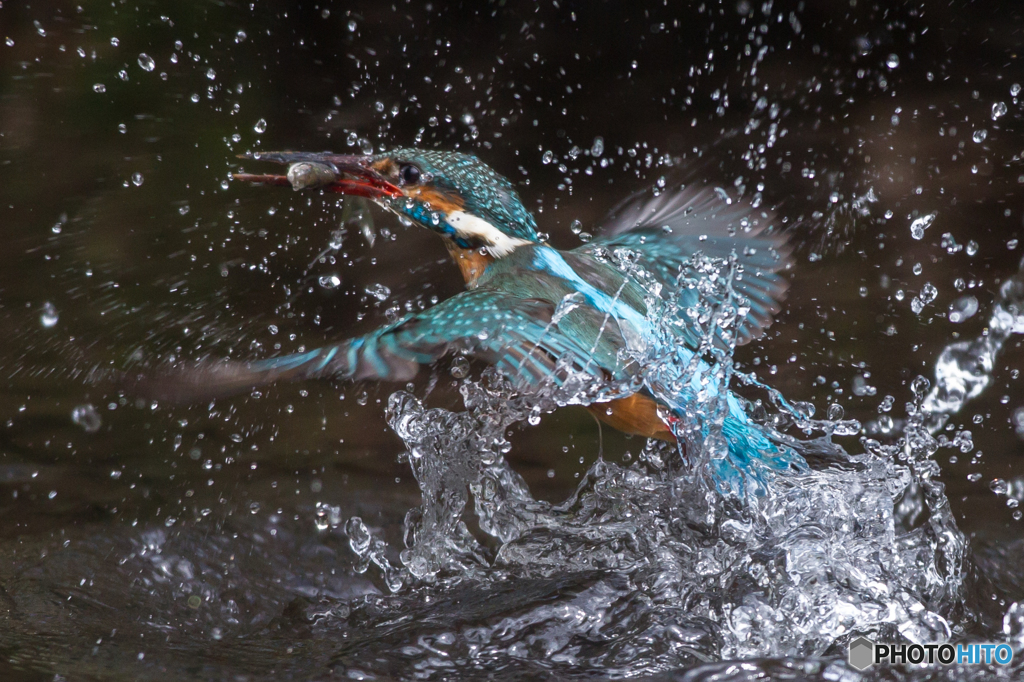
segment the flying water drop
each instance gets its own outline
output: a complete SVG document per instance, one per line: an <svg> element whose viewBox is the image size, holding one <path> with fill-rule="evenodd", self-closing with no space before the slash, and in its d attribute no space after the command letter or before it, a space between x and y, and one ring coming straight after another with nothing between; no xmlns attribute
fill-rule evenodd
<svg viewBox="0 0 1024 682"><path fill-rule="evenodd" d="M97 409L91 404L78 405L73 409L71 414L72 422L81 427L87 433L96 433L102 427L102 419Z"/></svg>
<svg viewBox="0 0 1024 682"><path fill-rule="evenodd" d="M977 298L971 295L967 295L959 298L950 304L948 318L951 323L960 323L965 321L977 313L979 306Z"/></svg>
<svg viewBox="0 0 1024 682"><path fill-rule="evenodd" d="M341 278L335 274L332 274L319 277L319 284L326 289L336 289L341 283Z"/></svg>
<svg viewBox="0 0 1024 682"><path fill-rule="evenodd" d="M391 291L387 286L378 283L370 286L365 289L365 292L380 301L384 301L391 296Z"/></svg>
<svg viewBox="0 0 1024 682"><path fill-rule="evenodd" d="M913 221L910 227L912 239L920 240L924 237L925 230L929 228L934 221L936 215L935 213L931 213L918 218Z"/></svg>
<svg viewBox="0 0 1024 682"><path fill-rule="evenodd" d="M44 328L51 328L56 325L59 320L59 314L55 306L50 302L45 302L43 305L40 320Z"/></svg>

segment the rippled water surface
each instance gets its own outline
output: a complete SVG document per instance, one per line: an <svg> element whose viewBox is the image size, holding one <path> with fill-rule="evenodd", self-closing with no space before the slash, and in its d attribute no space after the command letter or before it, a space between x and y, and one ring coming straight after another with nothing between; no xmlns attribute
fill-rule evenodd
<svg viewBox="0 0 1024 682"><path fill-rule="evenodd" d="M388 3L0 4L0 367L0 671L5 679L501 679L654 676L662 679L912 679L1018 678L1024 653L1022 500L1024 278L1020 273L1024 183L1023 10L1015 3L742 2L637 6L615 3ZM367 152L400 144L469 150L513 180L554 246L568 249L594 233L619 199L696 176L736 201L772 208L798 245L785 308L763 340L718 355L711 371L682 362L666 341L645 351L646 386L664 402L696 406L677 428L685 450L602 430L578 404L582 383L523 397L479 364L445 360L407 385L309 382L184 407L149 402L85 381L90 372L209 357L264 358L354 335L461 291L461 279L434 235L332 198L231 182L243 152L284 148ZM810 464L801 470L765 469L759 494L737 494L719 484L724 381L743 397L755 422ZM1019 660L1012 666L854 670L845 663L847 642L861 633L883 641L1009 641ZM728 282L728 263L708 261L699 305L680 310L668 296L649 317L663 341L689 319L728 321L732 310L714 304Z"/></svg>

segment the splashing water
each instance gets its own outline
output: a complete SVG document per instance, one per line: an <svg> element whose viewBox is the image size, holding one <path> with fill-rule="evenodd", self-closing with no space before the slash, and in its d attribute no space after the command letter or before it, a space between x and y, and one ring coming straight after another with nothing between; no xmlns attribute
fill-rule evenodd
<svg viewBox="0 0 1024 682"><path fill-rule="evenodd" d="M360 518L349 519L346 530L360 570L377 565L394 597L367 597L352 606L352 616L365 625L386 626L394 617L431 604L480 604L426 630L437 630L429 646L405 646L401 651L425 675L526 665L564 673L630 676L728 658L843 655L846 641L859 634L923 643L945 641L962 632L966 540L954 522L934 458L939 448L960 447L967 435L933 437L948 417L985 388L996 354L1011 334L1024 332L1024 284L1018 277L1003 284L987 336L947 346L936 365L936 387L923 377L915 379L901 436L891 444L863 438L864 453L848 454L831 437L859 433L857 421L814 420L811 406L791 403L752 376L733 371L730 343L722 349L710 342L745 312L730 293L729 263L704 261L698 273L715 267L722 276L679 282L699 289L701 303L681 311L653 294L648 304L660 335L644 352L646 388L677 411L680 446L651 440L629 467L598 459L570 498L556 505L534 499L523 480L506 464L508 426L564 405L607 399L637 387L594 387L578 376L530 395L515 394L508 381L492 370L461 384L465 412L428 408L406 391L390 396L388 422L403 441L424 502L406 515L404 546L394 563L383 540L374 537ZM761 432L778 461L753 462L757 494L744 495L721 483L734 475L723 463L722 427L735 409L760 414ZM768 392L772 415L725 390L733 378ZM705 330L699 354L670 343L679 324ZM363 636L362 647L399 647L392 628L385 634ZM641 280L626 253L612 258ZM792 426L805 435L800 439L783 433Z"/></svg>
<svg viewBox="0 0 1024 682"><path fill-rule="evenodd" d="M963 341L949 345L941 353L936 365L936 385L926 398L924 408L930 415L929 426L932 431L936 431L944 425L947 418L961 409L965 402L978 396L989 384L996 357L1012 334L1024 334L1024 279L1019 276L1008 279L1002 284L989 321L988 333L972 341Z"/></svg>

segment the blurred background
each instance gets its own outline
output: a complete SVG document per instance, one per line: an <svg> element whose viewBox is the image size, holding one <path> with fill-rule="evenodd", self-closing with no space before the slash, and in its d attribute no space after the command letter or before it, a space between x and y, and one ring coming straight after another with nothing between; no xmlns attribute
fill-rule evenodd
<svg viewBox="0 0 1024 682"><path fill-rule="evenodd" d="M314 520L328 504L394 534L419 493L383 416L393 385L309 383L198 405L146 404L84 381L89 370L153 366L173 358L265 358L371 330L393 312L427 306L462 290L462 281L437 237L375 212L373 244L356 224L342 225L338 199L233 183L229 173L265 169L238 154L279 149L365 151L412 145L470 151L511 179L555 246L571 248L622 198L691 169L714 184L775 209L800 243L788 301L767 337L737 351L737 360L793 400L811 401L821 415L834 402L880 441L896 431L915 375L932 376L937 353L952 340L981 335L999 283L1019 269L1024 208L1023 8L1018 2L717 1L657 3L575 2L115 2L0 2L0 567L0 644L14 677L51 679L54 673L136 678L161 671L188 677L247 671L258 653L237 649L199 665L189 654L220 638L190 596L227 592L253 632L264 632L297 594L345 596L379 588L352 570L343 538L319 537ZM1007 569L1023 556L1017 501L1024 500L1022 350L1014 338L993 372L993 384L954 421L973 432L974 449L938 460L957 519L973 539L977 565L1010 591L1022 589ZM621 462L644 444L599 427L583 408L568 408L515 431L510 459L539 498L562 500L597 456ZM415 391L431 405L459 409L457 383L444 362L417 380ZM179 559L141 559L173 542Z"/></svg>

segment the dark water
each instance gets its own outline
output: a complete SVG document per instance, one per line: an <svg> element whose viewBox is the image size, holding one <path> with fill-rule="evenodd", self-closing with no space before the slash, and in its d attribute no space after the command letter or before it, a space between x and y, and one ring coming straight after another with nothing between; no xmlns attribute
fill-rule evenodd
<svg viewBox="0 0 1024 682"><path fill-rule="evenodd" d="M383 322L388 308L424 305L460 291L461 279L434 237L377 214L374 246L350 228L342 247L318 260L339 224L334 200L229 183L242 152L261 149L351 149L414 144L471 150L513 180L555 246L574 246L573 220L591 230L616 202L667 174L657 159L682 157L712 182L761 199L793 223L802 243L785 310L766 338L737 351L736 361L793 400L840 405L878 440L896 439L914 376L932 376L938 354L949 343L982 335L1002 282L1018 271L1024 210L1023 8L1016 3L925 3L919 7L831 0L800 3L709 2L642 7L616 3L352 4L267 3L0 4L0 266L0 596L0 670L11 679L319 679L359 674L394 677L658 674L746 680L757 675L859 679L840 663L846 641L730 667L705 654L722 648L692 633L688 651L647 651L612 628L577 629L559 649L542 609L575 604L583 615L609 609L602 594L636 591L597 569L479 578L391 595L377 568L361 573L343 522L354 515L387 540L395 564L406 511L420 503L419 490L383 413L395 386L314 384L271 388L264 395L183 407L145 405L82 381L89 369L204 355L260 357L366 331ZM960 637L1023 642L1018 624L1004 635L1003 614L1024 595L1019 568L1024 552L1017 502L1024 498L1024 400L1019 337L1009 337L984 393L951 419L956 431L971 430L974 449L936 454L955 523L970 541L962 598L945 613ZM508 460L537 500L564 501L598 460L621 463L644 443L603 431L578 407L514 428ZM470 666L465 632L503 628L517 635ZM457 411L463 403L444 365L427 404ZM892 429L878 408L887 394L895 397ZM366 292L378 284L392 292L384 302ZM978 313L954 324L948 312L972 309ZM918 240L910 225L934 213ZM423 397L432 378L424 375L413 391Z"/></svg>

